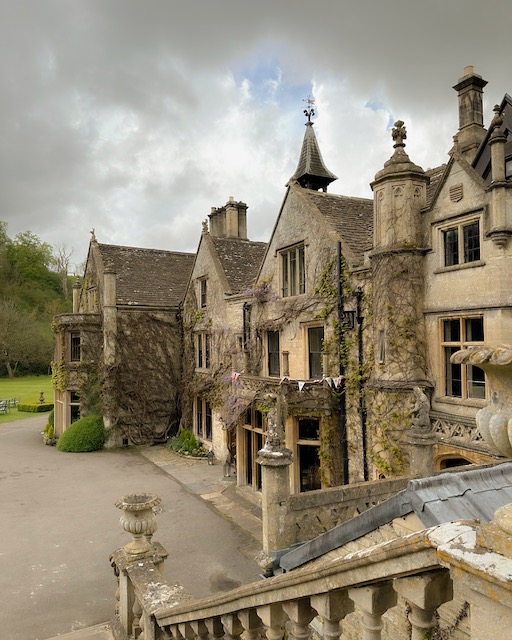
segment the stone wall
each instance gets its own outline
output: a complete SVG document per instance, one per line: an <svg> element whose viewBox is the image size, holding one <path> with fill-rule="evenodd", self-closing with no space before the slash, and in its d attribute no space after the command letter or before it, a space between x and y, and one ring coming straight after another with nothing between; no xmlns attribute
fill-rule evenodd
<svg viewBox="0 0 512 640"><path fill-rule="evenodd" d="M309 540L377 504L395 495L399 491L405 488L410 478L398 478L389 480L383 480L337 487L290 496L289 503L289 517L295 532L294 536L295 542L301 542Z"/></svg>

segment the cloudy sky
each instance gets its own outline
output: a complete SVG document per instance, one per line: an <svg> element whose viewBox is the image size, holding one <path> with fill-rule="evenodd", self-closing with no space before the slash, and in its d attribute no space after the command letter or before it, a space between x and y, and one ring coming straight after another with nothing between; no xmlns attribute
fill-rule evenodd
<svg viewBox="0 0 512 640"><path fill-rule="evenodd" d="M506 0L272 0L0 0L0 220L7 220L9 236L29 229L51 244L73 250L72 262L79 264L85 257L92 227L100 242L188 251L196 249L202 224L213 206L222 206L230 195L249 204L249 236L256 240L268 240L288 179L295 169L304 133L303 100L312 94L317 104L315 129L327 167L340 178L330 186L330 192L371 197L369 183L391 153L390 125L400 117L408 129L407 150L412 160L426 168L444 163L458 125L456 92L451 88L469 64L489 82L484 94L484 119L490 122L493 105L512 89L510 28L512 8Z"/></svg>

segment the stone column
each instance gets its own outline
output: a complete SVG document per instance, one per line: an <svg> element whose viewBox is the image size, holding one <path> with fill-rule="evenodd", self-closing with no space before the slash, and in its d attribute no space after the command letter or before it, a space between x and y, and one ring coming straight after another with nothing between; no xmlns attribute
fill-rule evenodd
<svg viewBox="0 0 512 640"><path fill-rule="evenodd" d="M267 418L267 439L265 445L258 453L257 462L261 465L262 475L262 512L263 556L261 560L262 567L268 571L271 566L271 552L289 547L294 541L293 532L289 522L289 508L290 488L289 467L292 462L292 452L284 446L284 430L283 415L285 411L283 398L272 396L275 404L269 412Z"/></svg>
<svg viewBox="0 0 512 640"><path fill-rule="evenodd" d="M397 595L390 583L383 583L373 586L361 587L349 589L349 597L358 607L362 614L362 640L381 640L381 632L383 627L381 617L390 608L396 605L397 599Z"/></svg>
<svg viewBox="0 0 512 640"><path fill-rule="evenodd" d="M409 619L412 629L411 640L430 640L437 621L435 617L435 612L439 606L453 598L453 587L448 571L441 571L396 579L393 586L396 592L408 602L411 608Z"/></svg>
<svg viewBox="0 0 512 640"><path fill-rule="evenodd" d="M73 313L79 313L80 299L81 284L79 278L77 278L74 283L73 286L72 294L73 306Z"/></svg>

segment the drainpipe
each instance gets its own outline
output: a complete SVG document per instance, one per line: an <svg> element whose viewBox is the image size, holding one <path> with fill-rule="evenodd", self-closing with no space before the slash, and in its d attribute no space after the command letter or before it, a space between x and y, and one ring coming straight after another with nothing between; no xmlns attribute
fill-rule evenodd
<svg viewBox="0 0 512 640"><path fill-rule="evenodd" d="M339 398L340 424L340 430L341 450L343 465L343 484L349 484L348 450L347 435L346 396L345 371L342 353L345 341L344 314L344 310L343 287L344 283L343 260L341 242L338 242L337 249L338 282L337 293L338 326L339 334L339 371L340 375Z"/></svg>
<svg viewBox="0 0 512 640"><path fill-rule="evenodd" d="M363 471L364 482L369 480L369 474L367 456L367 413L364 400L363 363L364 358L363 349L363 329L362 302L363 292L360 287L355 291L356 301L356 319L358 327L358 395L359 405L358 409L360 417L362 437Z"/></svg>

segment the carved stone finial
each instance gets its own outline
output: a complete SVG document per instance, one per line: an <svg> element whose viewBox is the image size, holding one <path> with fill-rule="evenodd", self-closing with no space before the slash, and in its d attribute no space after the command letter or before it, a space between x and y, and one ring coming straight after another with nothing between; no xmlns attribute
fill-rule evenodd
<svg viewBox="0 0 512 640"><path fill-rule="evenodd" d="M202 233L208 233L208 220L206 219L202 221Z"/></svg>
<svg viewBox="0 0 512 640"><path fill-rule="evenodd" d="M405 146L404 140L407 138L407 134L405 126L403 121L399 120L394 123L394 127L392 130L392 139L395 141L394 148L401 147Z"/></svg>
<svg viewBox="0 0 512 640"><path fill-rule="evenodd" d="M496 104L493 109L494 113L494 116L491 122L491 128L492 130L491 139L499 138L504 137L503 130L502 132L503 118L500 112L500 107Z"/></svg>
<svg viewBox="0 0 512 640"><path fill-rule="evenodd" d="M90 231L91 235L91 241L96 242L95 230L94 228Z"/></svg>

